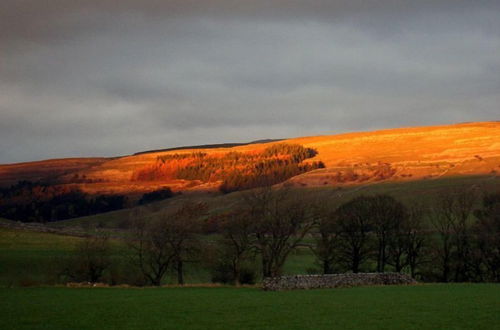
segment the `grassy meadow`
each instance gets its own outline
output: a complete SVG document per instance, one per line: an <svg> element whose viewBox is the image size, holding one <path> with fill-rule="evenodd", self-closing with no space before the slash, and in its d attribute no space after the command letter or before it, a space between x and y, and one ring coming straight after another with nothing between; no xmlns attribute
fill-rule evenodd
<svg viewBox="0 0 500 330"><path fill-rule="evenodd" d="M80 238L75 237L19 230L0 228L0 286L47 284L54 282L58 266L61 260L71 254Z"/></svg>
<svg viewBox="0 0 500 330"><path fill-rule="evenodd" d="M0 329L252 329L491 329L500 323L500 284L426 284L410 286L364 287L324 290L265 292L257 287L194 287L132 288L68 288L60 286L43 286L57 283L56 271L64 259L68 257L81 239L76 237L7 229L0 230ZM300 250L289 258L285 272L291 274L305 273L308 267L314 267L314 259L307 250ZM199 268L188 270L186 279L188 283L209 283L209 272ZM126 247L120 240L112 240L114 258L122 258ZM172 282L173 276L169 276L167 282Z"/></svg>
<svg viewBox="0 0 500 330"><path fill-rule="evenodd" d="M257 288L195 288L81 288L75 289L55 287L27 288L0 288L0 329L7 329L492 329L500 323L500 284L431 284L411 286L364 287L325 290L265 292Z"/></svg>
<svg viewBox="0 0 500 330"><path fill-rule="evenodd" d="M83 239L78 237L13 229L0 228L0 287L23 286L34 286L52 284L56 284L60 282L59 274L66 260L73 255L77 244ZM314 257L309 250L304 248L296 251L288 259L285 268L286 274L304 274L315 265ZM128 256L130 251L124 241L114 238L111 242L111 258L115 267L121 267L118 273L124 273L124 269L131 267ZM187 283L209 283L211 279L210 272L201 264L191 264L187 263L185 278ZM165 284L175 283L175 277L172 273L165 278ZM206 239L214 239L209 237ZM130 268L127 272L130 273Z"/></svg>

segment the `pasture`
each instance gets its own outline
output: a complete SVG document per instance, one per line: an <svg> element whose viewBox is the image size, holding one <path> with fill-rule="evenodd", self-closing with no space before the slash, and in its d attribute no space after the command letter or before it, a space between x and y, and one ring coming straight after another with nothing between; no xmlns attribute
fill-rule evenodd
<svg viewBox="0 0 500 330"><path fill-rule="evenodd" d="M76 246L83 239L78 237L5 228L0 227L0 287L51 285L61 283L61 279L58 275L61 271L66 261L74 255ZM130 265L129 258L130 250L122 239L111 239L111 258L114 266L105 275L110 276L109 272L130 274L138 270ZM285 274L305 274L310 269L316 267L315 259L309 249L302 248L290 255L285 266ZM203 263L187 263L185 278L187 283L209 283L211 279L210 272ZM164 283L177 283L173 273L166 276ZM207 235L206 240L216 239ZM123 277L117 280L123 281Z"/></svg>
<svg viewBox="0 0 500 330"><path fill-rule="evenodd" d="M204 288L197 287L173 288L82 288L75 289L59 287L21 288L0 288L0 328L5 329L306 329L491 329L500 324L500 284L429 284L411 286L362 287L341 289L273 292L265 292L257 288L234 288L226 287Z"/></svg>

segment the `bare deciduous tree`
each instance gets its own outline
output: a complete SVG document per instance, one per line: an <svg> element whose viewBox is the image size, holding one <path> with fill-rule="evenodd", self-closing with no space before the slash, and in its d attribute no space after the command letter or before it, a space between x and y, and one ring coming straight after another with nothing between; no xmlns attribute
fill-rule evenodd
<svg viewBox="0 0 500 330"><path fill-rule="evenodd" d="M311 218L307 213L307 207L298 199L293 197L289 189L285 188L274 190L271 188L263 188L247 193L245 199L247 209L255 224L254 232L256 240L256 248L260 252L262 260L262 271L264 277L273 277L281 274L284 263L291 252L301 245L302 240L311 229L314 223Z"/></svg>
<svg viewBox="0 0 500 330"><path fill-rule="evenodd" d="M135 220L133 226L133 237L129 244L133 252L131 255L132 261L140 270L144 277L151 285L160 286L163 279L174 257L174 255L168 242L164 224L160 221L156 219L150 219L149 223L143 218Z"/></svg>
<svg viewBox="0 0 500 330"><path fill-rule="evenodd" d="M374 196L365 198L365 202L368 203L369 211L367 215L371 220L376 238L377 242L377 272L385 272L385 266L388 260L388 254L387 250L390 243L394 240L401 239L399 232L407 216L405 206L389 195L376 195ZM397 259L396 266L398 272L402 270L402 265ZM401 249L397 252L402 252L405 250Z"/></svg>
<svg viewBox="0 0 500 330"><path fill-rule="evenodd" d="M253 259L255 254L255 240L254 233L255 225L253 219L245 212L232 212L222 216L221 227L222 238L221 243L223 257L230 265L232 273L231 275L235 285L240 285L240 280L242 266L245 261Z"/></svg>
<svg viewBox="0 0 500 330"><path fill-rule="evenodd" d="M175 212L171 213L161 213L157 216L150 216L147 221L144 216L136 220L134 226L134 237L130 244L134 252L132 256L133 261L140 269L145 278L153 285L159 286L170 267L173 267L176 271L179 285L184 283L184 263L189 260L199 249L199 242L197 235L200 231L200 217L206 213L207 208L206 204L198 203L196 204L185 204Z"/></svg>
<svg viewBox="0 0 500 330"><path fill-rule="evenodd" d="M431 216L431 221L440 238L441 247L439 255L441 264L441 280L445 282L449 281L454 269L454 280L459 281L468 280L470 275L469 263L469 259L471 252L471 247L469 239L471 234L471 222L470 217L472 214L476 200L476 196L473 189L463 189L446 191L442 192L432 209Z"/></svg>
<svg viewBox="0 0 500 330"><path fill-rule="evenodd" d="M500 193L495 193L484 196L483 200L483 209L475 212L475 214L478 220L474 227L474 234L479 256L479 262L485 266L484 276L482 269L477 269L476 272L480 280L484 280L485 279L496 282L500 282Z"/></svg>
<svg viewBox="0 0 500 330"><path fill-rule="evenodd" d="M75 255L66 266L63 272L64 275L75 281L86 281L91 283L95 283L101 280L104 273L111 263L110 256L110 251L108 235L101 234L94 236L88 235L76 246Z"/></svg>
<svg viewBox="0 0 500 330"><path fill-rule="evenodd" d="M338 258L337 254L339 237L338 228L335 214L328 205L318 205L315 210L315 217L317 225L316 230L311 233L315 239L315 244L311 248L317 259L321 265L323 274L329 274L333 273L335 260Z"/></svg>
<svg viewBox="0 0 500 330"><path fill-rule="evenodd" d="M401 272L404 268L408 267L412 277L416 277L417 267L423 263L423 249L425 248L427 239L427 232L425 231L423 223L424 219L424 210L422 206L418 205L415 205L408 209L407 214L401 222L398 222L391 236L388 248L388 264L394 267L395 272Z"/></svg>
<svg viewBox="0 0 500 330"><path fill-rule="evenodd" d="M370 220L370 206L367 202L365 196L360 196L340 206L335 212L339 233L339 256L352 272L356 273L360 271L361 266L365 260L369 257L371 250L369 233L371 225Z"/></svg>
<svg viewBox="0 0 500 330"><path fill-rule="evenodd" d="M200 247L200 241L198 236L201 230L200 218L207 214L207 205L203 203L195 203L193 204L185 204L172 215L164 215L164 228L165 238L170 246L173 256L173 266L176 271L178 284L184 285L184 263L194 261L196 255L199 255Z"/></svg>
<svg viewBox="0 0 500 330"><path fill-rule="evenodd" d="M428 243L427 232L424 223L425 214L423 206L417 206L410 208L405 229L406 238L407 244L406 249L407 247L407 261L406 263L409 267L411 276L414 277L417 275L417 268L425 262L424 255L424 250Z"/></svg>

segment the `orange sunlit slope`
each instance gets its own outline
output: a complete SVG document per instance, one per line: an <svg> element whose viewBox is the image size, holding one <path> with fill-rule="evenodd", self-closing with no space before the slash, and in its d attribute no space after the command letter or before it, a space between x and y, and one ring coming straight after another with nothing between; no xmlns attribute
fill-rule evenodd
<svg viewBox="0 0 500 330"><path fill-rule="evenodd" d="M46 179L58 184L74 185L89 193L139 193L168 186L175 190L210 190L217 189L221 182L215 181L191 180L165 177L147 180L137 180L139 172L157 165L160 156L201 152L214 159L228 157L229 152L238 152L247 154L258 153L271 145L281 143L296 144L315 149L318 153L312 158L306 159L304 163L322 162L325 167L294 176L288 181L297 186L317 186L363 184L372 182L429 179L446 176L486 174L496 176L500 169L500 122L481 122L439 126L406 128L334 135L296 138L265 144L253 144L229 148L197 149L157 152L114 158L63 159L19 164L0 165L0 185L10 185L19 180L27 180L36 181Z"/></svg>

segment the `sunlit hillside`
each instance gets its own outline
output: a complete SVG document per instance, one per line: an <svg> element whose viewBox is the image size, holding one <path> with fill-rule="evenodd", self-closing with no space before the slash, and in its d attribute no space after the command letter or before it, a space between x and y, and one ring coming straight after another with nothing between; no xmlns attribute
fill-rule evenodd
<svg viewBox="0 0 500 330"><path fill-rule="evenodd" d="M299 145L315 153L298 160L295 171L284 179L296 186L338 186L386 181L403 181L478 174L496 176L500 169L500 122L482 122L440 126L405 128L333 135L294 138L277 142L252 144L233 147L177 150L153 152L114 158L62 159L18 164L0 165L0 185L5 187L22 180L48 182L53 184L76 187L84 192L94 194L139 194L167 186L176 191L217 191L228 176L242 170L249 171L256 166L248 167L241 162L227 161L231 157L241 159L252 159L256 162L269 162L292 157L278 155L264 156L269 148L275 145ZM182 159L187 159L191 170L196 166L203 167L216 159L221 164L216 174L192 175L179 175ZM176 169L175 175L144 175L162 167ZM204 156L195 162L196 154ZM320 162L325 167L317 166Z"/></svg>

